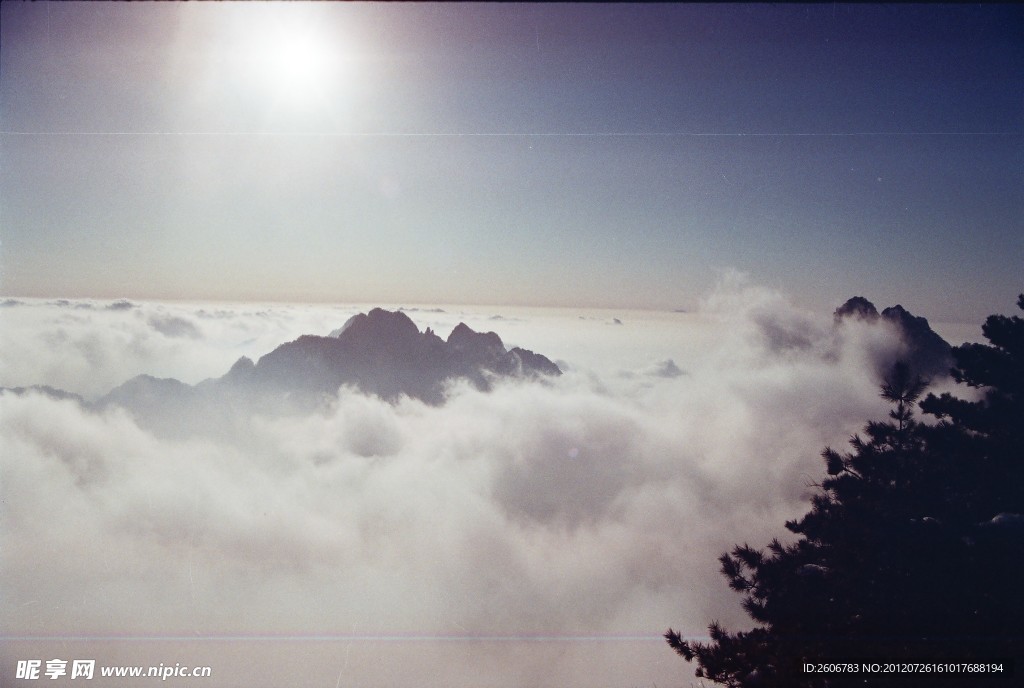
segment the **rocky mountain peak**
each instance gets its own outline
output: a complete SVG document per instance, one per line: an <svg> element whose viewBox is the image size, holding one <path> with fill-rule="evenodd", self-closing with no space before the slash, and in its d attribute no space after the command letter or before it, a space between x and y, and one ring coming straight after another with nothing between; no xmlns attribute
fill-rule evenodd
<svg viewBox="0 0 1024 688"><path fill-rule="evenodd" d="M876 321L879 317L879 313L873 304L867 298L860 296L856 296L849 299L834 312L834 321L837 323L846 318L854 318L871 322Z"/></svg>
<svg viewBox="0 0 1024 688"><path fill-rule="evenodd" d="M460 322L452 331L447 340L447 344L459 350L466 350L484 353L505 353L505 347L500 337L495 332L479 333L473 330L464 323Z"/></svg>
<svg viewBox="0 0 1024 688"><path fill-rule="evenodd" d="M926 377L947 375L953 362L950 345L930 327L927 319L912 314L899 304L885 309L879 314L874 305L864 297L857 296L848 300L833 313L836 326L847 320L859 320L871 323L881 320L892 324L900 335L906 348L904 356L907 362L915 372Z"/></svg>
<svg viewBox="0 0 1024 688"><path fill-rule="evenodd" d="M395 341L404 340L419 334L418 328L408 315L400 311L389 311L379 308L374 308L365 314L361 313L353 316L337 332L337 338L364 339L369 339L381 341Z"/></svg>
<svg viewBox="0 0 1024 688"><path fill-rule="evenodd" d="M375 308L368 312L355 315L329 337L306 335L280 346L260 359L247 377L263 387L272 388L294 396L301 393L334 394L342 385L350 385L390 400L405 395L433 403L443 403L445 386L453 379L464 379L481 389L488 389L494 380L501 377L532 377L562 374L557 366L544 356L516 349L509 352L495 332L477 333L464 323L457 325L445 341L429 329L421 333L406 313ZM233 376L229 374L223 378L230 382Z"/></svg>

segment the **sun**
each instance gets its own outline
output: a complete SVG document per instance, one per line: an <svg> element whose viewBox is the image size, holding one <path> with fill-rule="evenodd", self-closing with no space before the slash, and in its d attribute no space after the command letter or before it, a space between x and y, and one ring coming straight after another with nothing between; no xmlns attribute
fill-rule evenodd
<svg viewBox="0 0 1024 688"><path fill-rule="evenodd" d="M266 77L266 84L271 91L291 99L302 99L312 97L328 89L338 77L337 55L323 38L310 33L279 36L261 55L259 69Z"/></svg>
<svg viewBox="0 0 1024 688"><path fill-rule="evenodd" d="M326 104L344 90L348 74L344 52L346 42L335 26L310 12L310 6L298 3L239 4L244 6L235 14L229 37L225 37L236 79L246 87L252 97L278 109L307 109Z"/></svg>

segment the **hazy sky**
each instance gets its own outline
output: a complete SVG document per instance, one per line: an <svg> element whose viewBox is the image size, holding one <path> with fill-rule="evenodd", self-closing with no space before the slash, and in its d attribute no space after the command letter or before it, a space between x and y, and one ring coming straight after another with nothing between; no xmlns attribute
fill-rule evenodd
<svg viewBox="0 0 1024 688"><path fill-rule="evenodd" d="M1011 6L835 5L495 5L239 3L4 3L0 40L0 293L11 296L453 303L690 308L725 269L737 269L815 309L830 309L857 293L883 306L898 302L932 319L974 322L1008 307L1024 286L1024 50L1022 10Z"/></svg>

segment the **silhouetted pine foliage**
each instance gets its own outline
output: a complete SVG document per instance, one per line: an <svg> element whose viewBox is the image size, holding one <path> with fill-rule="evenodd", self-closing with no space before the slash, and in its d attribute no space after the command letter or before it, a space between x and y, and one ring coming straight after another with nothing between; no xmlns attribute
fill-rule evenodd
<svg viewBox="0 0 1024 688"><path fill-rule="evenodd" d="M882 384L882 396L893 404L889 422L869 422L844 454L827 447L822 453L827 473L805 516L784 525L800 538L790 546L773 541L764 552L743 545L720 557L721 569L731 588L743 595L743 608L757 624L750 632L729 633L712 622L709 643L687 641L670 628L665 636L670 646L688 661L697 660L696 676L731 686L781 686L908 685L909 677L804 674L801 663L832 659L965 661L1015 657L1018 678L1024 671L1024 587L1024 319L993 314L982 327L989 344L965 344L954 349L953 379L973 389L973 399L929 394L918 406L936 421L922 424L913 418L913 408L927 383L898 363ZM970 676L920 676L927 684L975 685ZM1011 685L1005 678L992 685ZM1024 294L1016 304L1024 310Z"/></svg>

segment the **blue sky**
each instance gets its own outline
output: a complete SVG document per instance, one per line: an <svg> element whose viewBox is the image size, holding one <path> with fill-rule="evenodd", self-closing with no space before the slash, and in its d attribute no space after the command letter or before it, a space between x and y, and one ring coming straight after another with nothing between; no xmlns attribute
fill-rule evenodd
<svg viewBox="0 0 1024 688"><path fill-rule="evenodd" d="M724 271L737 269L808 307L829 310L856 293L885 306L898 302L932 319L974 322L1013 306L1024 264L1024 47L1021 10L1011 6L827 5L544 5L224 3L3 3L0 51L0 292L13 296L107 297L408 303L417 302L649 308L692 308Z"/></svg>

